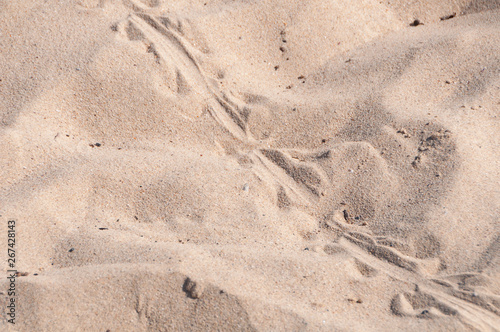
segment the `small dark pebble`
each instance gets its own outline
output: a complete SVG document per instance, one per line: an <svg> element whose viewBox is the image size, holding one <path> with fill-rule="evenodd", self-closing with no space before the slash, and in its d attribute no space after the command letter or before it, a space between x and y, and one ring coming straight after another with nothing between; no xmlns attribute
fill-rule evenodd
<svg viewBox="0 0 500 332"><path fill-rule="evenodd" d="M108 230L108 228L100 227L102 228L97 228L100 230Z"/></svg>
<svg viewBox="0 0 500 332"><path fill-rule="evenodd" d="M441 21L451 19L455 17L456 15L456 13L453 13L453 14L441 17L440 19Z"/></svg>
<svg viewBox="0 0 500 332"><path fill-rule="evenodd" d="M68 252L72 252L76 249L72 248L68 250L70 251Z"/></svg>
<svg viewBox="0 0 500 332"><path fill-rule="evenodd" d="M421 314L424 315L428 314L430 312L427 310L423 310Z"/></svg>
<svg viewBox="0 0 500 332"><path fill-rule="evenodd" d="M286 49L282 46L278 49L282 52L286 52Z"/></svg>
<svg viewBox="0 0 500 332"><path fill-rule="evenodd" d="M297 78L300 80L301 80L305 78L305 77L306 76L302 75Z"/></svg>
<svg viewBox="0 0 500 332"><path fill-rule="evenodd" d="M326 139L322 139L321 141L322 143L326 143Z"/></svg>
<svg viewBox="0 0 500 332"><path fill-rule="evenodd" d="M187 277L182 288L189 298L194 299L198 299L202 296L204 289L203 285Z"/></svg>
<svg viewBox="0 0 500 332"><path fill-rule="evenodd" d="M408 25L415 27L421 25L422 25L424 24L419 21L421 20L416 19L411 23Z"/></svg>
<svg viewBox="0 0 500 332"><path fill-rule="evenodd" d="M348 210L343 210L343 215L345 220L348 221L349 219L349 215L347 211Z"/></svg>
<svg viewBox="0 0 500 332"><path fill-rule="evenodd" d="M278 65L273 68L276 70L280 69L279 68L279 66Z"/></svg>
<svg viewBox="0 0 500 332"><path fill-rule="evenodd" d="M100 147L101 145L101 143L95 143L95 146Z"/></svg>

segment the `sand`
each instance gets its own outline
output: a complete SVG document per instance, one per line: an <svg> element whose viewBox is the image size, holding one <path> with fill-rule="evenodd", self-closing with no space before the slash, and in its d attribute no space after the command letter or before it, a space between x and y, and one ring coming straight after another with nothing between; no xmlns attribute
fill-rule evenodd
<svg viewBox="0 0 500 332"><path fill-rule="evenodd" d="M110 0L34 1L0 1L0 242L3 258L8 259L8 221L15 221L16 295L15 324L8 323L9 279L2 279L0 292L1 331L500 331L500 2L495 0L347 1ZM5 276L10 269L5 260L1 267Z"/></svg>

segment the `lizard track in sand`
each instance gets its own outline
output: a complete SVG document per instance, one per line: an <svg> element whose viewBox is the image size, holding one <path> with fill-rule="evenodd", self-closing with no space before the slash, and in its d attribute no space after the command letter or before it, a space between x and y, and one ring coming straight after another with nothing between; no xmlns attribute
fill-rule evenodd
<svg viewBox="0 0 500 332"><path fill-rule="evenodd" d="M129 40L141 40L155 57L158 63L167 70L175 73L180 86L199 96L207 104L206 109L216 122L235 138L248 152L245 156L251 160L253 170L258 177L266 179L275 184L279 195L285 196L282 200L290 200L299 206L312 206L320 200L329 178L315 163L304 161L296 161L287 151L261 148L248 128L248 116L251 111L251 107L228 92L221 89L214 80L208 79L196 57L203 54L190 44L171 20L165 17L158 17L144 13L144 5L131 2L133 11L126 20L116 26ZM495 330L499 325L498 310L491 302L499 301L496 298L460 290L456 287L437 282L422 275L420 265L423 261L405 255L393 248L380 243L370 234L360 231L355 233L337 222L330 223L324 222L321 227L341 232L341 236L337 243L367 268L379 271L385 271L392 277L415 285L415 291L396 295L391 304L392 311L397 315L424 318L436 315L449 315L458 317L464 324L483 330ZM315 154L311 150L304 154ZM414 168L419 165L415 161ZM417 162L421 159L419 153Z"/></svg>

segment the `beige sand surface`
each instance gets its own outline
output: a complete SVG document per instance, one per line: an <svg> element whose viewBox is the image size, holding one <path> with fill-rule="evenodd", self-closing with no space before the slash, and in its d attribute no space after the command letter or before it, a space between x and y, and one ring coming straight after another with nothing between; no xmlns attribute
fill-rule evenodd
<svg viewBox="0 0 500 332"><path fill-rule="evenodd" d="M25 274L16 279L16 325L7 323L8 279L0 282L1 331L471 331L500 331L500 2L495 0L310 0L306 1L238 0L16 0L0 0L0 247L3 274L7 274L7 221L16 221L16 270Z"/></svg>

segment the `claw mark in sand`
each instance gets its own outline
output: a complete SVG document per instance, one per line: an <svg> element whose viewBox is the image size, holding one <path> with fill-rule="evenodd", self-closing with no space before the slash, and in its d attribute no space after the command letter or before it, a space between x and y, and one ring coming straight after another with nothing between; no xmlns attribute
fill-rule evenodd
<svg viewBox="0 0 500 332"><path fill-rule="evenodd" d="M196 59L196 55L200 52L189 44L179 33L168 19L161 20L144 13L133 13L128 17L125 28L130 39L142 39L148 46L149 52L153 53L158 60L174 70L178 78L181 77L184 85L208 103L207 109L215 120L235 137L243 142L254 143L255 141L247 129L245 113L249 111L244 107L240 107L228 94L221 91L207 80L200 65Z"/></svg>
<svg viewBox="0 0 500 332"><path fill-rule="evenodd" d="M223 91L207 77L197 59L202 53L194 47L182 36L178 25L173 24L171 19L163 17L155 17L139 10L129 15L125 21L113 26L113 30L122 32L131 40L141 40L147 47L148 52L153 54L158 63L166 67L170 72L174 73L178 84L178 92L188 91L197 95L207 104L206 110L215 120L218 124L244 145L246 150L250 151L248 157L254 161L254 171L261 175L268 175L282 196L285 192L297 205L308 205L318 200L326 179L317 168L307 163L299 166L292 158L282 151L255 148L260 144L253 138L247 124L251 108L247 103L234 97L230 92Z"/></svg>

